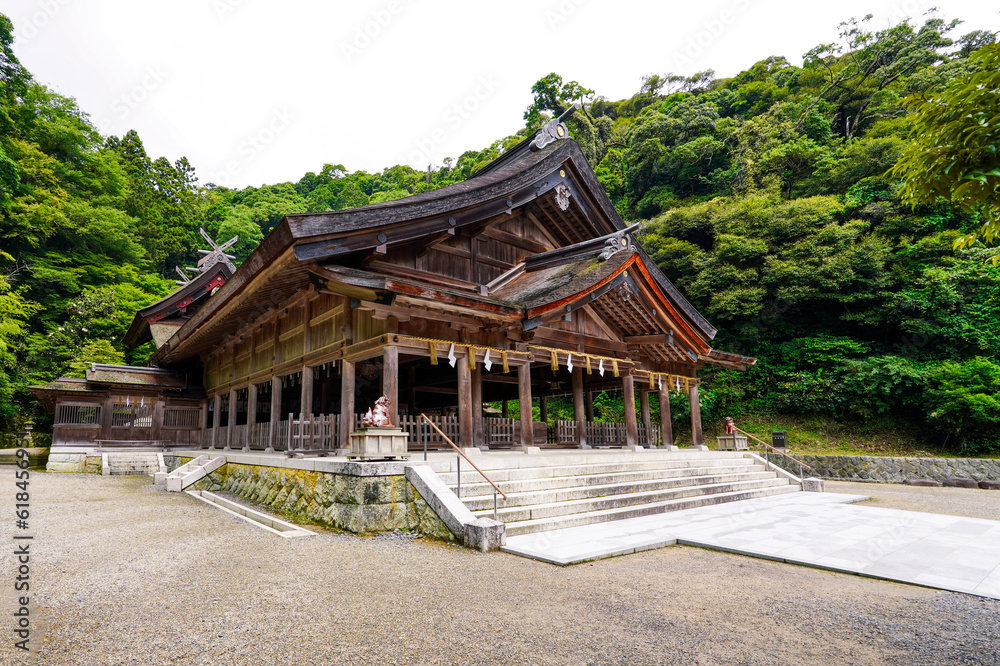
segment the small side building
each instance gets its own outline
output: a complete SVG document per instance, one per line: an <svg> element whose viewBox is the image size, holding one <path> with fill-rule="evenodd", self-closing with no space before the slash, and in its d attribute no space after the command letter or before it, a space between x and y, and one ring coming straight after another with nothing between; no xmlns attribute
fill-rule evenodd
<svg viewBox="0 0 1000 666"><path fill-rule="evenodd" d="M53 446L114 445L161 447L181 445L250 450L334 450L346 448L350 431L381 394L390 397L393 421L410 431L411 448L439 442L418 417L424 413L462 446L488 448L543 446L671 446L670 400L683 397L691 404L693 444L702 445L698 369L707 365L744 369L756 360L712 348L715 330L656 267L615 210L580 149L557 119L462 183L399 200L348 210L286 216L235 273L220 260L167 298L139 312L124 341L133 347L153 338L157 346L148 369L93 366L84 380L61 380L32 390L57 415ZM639 396L640 408L627 398L623 423L599 423L594 420L593 394L607 389ZM550 420L546 400L559 395L572 396L573 419ZM652 423L649 399L659 400L661 419ZM503 406L498 412L483 409L489 402Z"/></svg>

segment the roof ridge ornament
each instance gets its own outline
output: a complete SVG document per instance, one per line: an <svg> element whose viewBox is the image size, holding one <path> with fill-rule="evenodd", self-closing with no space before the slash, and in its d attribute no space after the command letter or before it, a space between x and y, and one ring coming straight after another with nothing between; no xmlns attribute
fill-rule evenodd
<svg viewBox="0 0 1000 666"><path fill-rule="evenodd" d="M623 230L605 241L605 245L598 257L601 261L605 261L618 252L628 249L629 245L628 238Z"/></svg>
<svg viewBox="0 0 1000 666"><path fill-rule="evenodd" d="M574 102L566 111L556 118L551 120L539 130L529 146L532 152L540 150L552 143L558 140L569 138L569 132L564 120L574 113L577 108L579 108L579 104Z"/></svg>
<svg viewBox="0 0 1000 666"><path fill-rule="evenodd" d="M208 242L212 249L208 250L198 249L198 253L205 255L198 262L197 267L186 267L186 270L199 275L204 273L217 264L222 263L230 268L231 273L235 273L236 268L232 261L236 257L224 251L235 245L240 236L235 236L224 243L220 244L211 238L203 228L199 228L200 235ZM176 284L183 286L191 281L179 267L175 267L175 271L181 276L182 281L175 281Z"/></svg>

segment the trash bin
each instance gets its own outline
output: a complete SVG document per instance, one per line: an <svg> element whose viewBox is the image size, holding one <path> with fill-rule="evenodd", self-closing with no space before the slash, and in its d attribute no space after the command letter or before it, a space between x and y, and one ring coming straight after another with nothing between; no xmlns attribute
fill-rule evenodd
<svg viewBox="0 0 1000 666"><path fill-rule="evenodd" d="M777 449L787 449L787 431L772 431L772 446Z"/></svg>

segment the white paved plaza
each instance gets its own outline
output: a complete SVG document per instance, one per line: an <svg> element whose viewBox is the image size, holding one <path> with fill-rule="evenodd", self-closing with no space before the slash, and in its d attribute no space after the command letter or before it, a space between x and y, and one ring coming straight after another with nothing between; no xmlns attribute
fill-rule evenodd
<svg viewBox="0 0 1000 666"><path fill-rule="evenodd" d="M1000 521L852 505L866 497L857 495L800 492L780 496L717 505L508 538L504 551L556 564L566 565L676 544L698 546L791 563L1000 599Z"/></svg>

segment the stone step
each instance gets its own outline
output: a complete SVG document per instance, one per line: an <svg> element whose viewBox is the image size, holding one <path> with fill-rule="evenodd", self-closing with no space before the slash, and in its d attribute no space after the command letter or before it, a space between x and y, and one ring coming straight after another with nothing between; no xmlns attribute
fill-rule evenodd
<svg viewBox="0 0 1000 666"><path fill-rule="evenodd" d="M508 499L499 498L499 506L504 508L521 507L592 498L612 498L618 496L645 493L661 490L667 490L705 486L714 486L746 482L771 480L777 477L776 473L760 470L726 474L716 474L623 482L554 488L547 488L523 492L509 492L504 488ZM463 488L462 502L471 510L493 509L492 486L489 494L481 493L476 496L466 495Z"/></svg>
<svg viewBox="0 0 1000 666"><path fill-rule="evenodd" d="M506 523L506 536L516 536L616 520L620 520L665 512L783 494L801 491L800 484L786 484L748 490L740 490L722 493L716 493L629 506L609 508L558 516L526 520ZM488 511L480 511L475 514L485 517L492 517L492 508Z"/></svg>
<svg viewBox="0 0 1000 666"><path fill-rule="evenodd" d="M756 490L778 486L788 486L788 480L784 478L769 479L688 486L678 488L626 493L615 495L557 501L524 506L510 507L498 511L498 518L506 523L550 518L650 504L658 504L684 498L709 495L718 495L722 496L735 492ZM473 512L487 517L492 514L492 503L489 508Z"/></svg>
<svg viewBox="0 0 1000 666"><path fill-rule="evenodd" d="M754 460L750 458L697 458L672 460L629 461L588 463L568 465L560 464L540 465L504 468L490 468L475 459L476 463L490 479L497 483L532 479L643 471L683 470L702 469L708 467L749 467L758 463ZM482 477L473 469L469 469L467 463L463 462L462 479L463 484L482 482ZM457 475L454 471L438 472L439 477L448 485L455 485Z"/></svg>
<svg viewBox="0 0 1000 666"><path fill-rule="evenodd" d="M507 494L587 486L627 484L645 481L665 480L747 473L755 473L763 471L762 467L747 465L662 469L538 478L515 481L497 482L501 489ZM463 474L461 493L463 499L487 495L492 496L493 487L473 470L472 475ZM452 480L451 489L456 492L457 488Z"/></svg>

